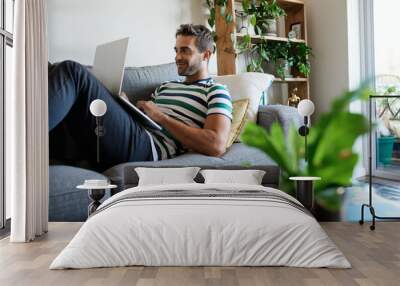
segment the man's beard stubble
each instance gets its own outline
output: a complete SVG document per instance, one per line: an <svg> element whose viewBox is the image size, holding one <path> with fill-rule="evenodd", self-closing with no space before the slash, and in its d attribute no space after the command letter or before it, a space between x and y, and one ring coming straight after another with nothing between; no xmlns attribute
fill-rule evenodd
<svg viewBox="0 0 400 286"><path fill-rule="evenodd" d="M176 62L178 73L181 76L189 76L193 75L198 72L201 68L201 60L194 62L191 65L190 63L184 60L180 61L178 61ZM179 64L185 64L186 66L186 68L180 71Z"/></svg>

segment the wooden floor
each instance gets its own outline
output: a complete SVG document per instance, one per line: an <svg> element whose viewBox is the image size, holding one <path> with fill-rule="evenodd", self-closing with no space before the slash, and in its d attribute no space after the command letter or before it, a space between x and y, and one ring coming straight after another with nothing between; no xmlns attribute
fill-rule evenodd
<svg viewBox="0 0 400 286"><path fill-rule="evenodd" d="M28 244L10 244L7 238L0 241L0 286L35 285L66 285L70 286L81 285L133 285L142 286L165 285L169 286L190 285L224 285L228 286L241 285L245 286L278 285L380 285L385 286L400 285L400 222L386 222L378 223L376 231L370 231L368 225L360 226L354 223L334 222L321 224L327 233L343 252L352 264L353 268L348 270L330 269L312 269L281 267L137 267L107 268L83 270L48 270L48 266L55 257L59 253L80 227L81 223L50 223L50 231L46 236Z"/></svg>

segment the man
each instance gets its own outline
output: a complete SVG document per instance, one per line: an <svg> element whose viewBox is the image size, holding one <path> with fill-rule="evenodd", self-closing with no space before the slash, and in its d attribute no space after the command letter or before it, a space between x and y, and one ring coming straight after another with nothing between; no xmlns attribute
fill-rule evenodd
<svg viewBox="0 0 400 286"><path fill-rule="evenodd" d="M88 151L88 157L93 158L96 151L94 135L95 119L90 115L89 106L94 99L101 99L105 101L108 109L103 124L107 133L101 140L101 161L106 163L103 167L109 167L119 163L130 161L150 161L171 158L190 150L210 156L218 156L223 155L230 128L232 108L230 95L223 85L215 84L208 74L208 65L213 49L212 33L204 26L188 24L180 26L176 33L175 59L179 75L187 77L184 82L168 82L161 85L152 96L152 101L138 101L137 106L156 122L163 127L162 131L147 130L117 102L92 74L79 64L71 61L62 62L49 72L49 130L53 129L62 121L67 124L79 146Z"/></svg>

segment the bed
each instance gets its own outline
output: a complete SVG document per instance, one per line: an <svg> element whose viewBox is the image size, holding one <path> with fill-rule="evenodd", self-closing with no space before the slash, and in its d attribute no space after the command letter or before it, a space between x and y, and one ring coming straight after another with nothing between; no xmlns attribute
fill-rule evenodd
<svg viewBox="0 0 400 286"><path fill-rule="evenodd" d="M256 185L187 183L180 184L149 186L139 186L125 190L106 200L84 224L72 240L50 265L50 269L109 267L140 265L149 266L276 266L309 267L350 268L350 264L342 253L330 239L312 215L294 198L276 189Z"/></svg>

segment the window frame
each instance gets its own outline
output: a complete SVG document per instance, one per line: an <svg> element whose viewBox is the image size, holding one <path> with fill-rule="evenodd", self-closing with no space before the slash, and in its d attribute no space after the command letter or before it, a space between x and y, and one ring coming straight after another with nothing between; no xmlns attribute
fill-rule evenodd
<svg viewBox="0 0 400 286"><path fill-rule="evenodd" d="M359 1L360 5L360 25L361 47L361 79L366 80L375 79L376 73L375 62L375 40L374 36L375 30L375 17L374 13L375 9L375 4L374 0L365 0ZM376 163L376 140L373 132L373 137L371 149L372 151L371 158L372 156L372 168L371 172L373 176L393 180L399 180L399 176L392 172L379 169ZM369 143L366 136L364 136L363 144L364 164L365 168L368 168L369 154ZM363 114L369 117L368 103L363 103ZM373 111L372 118L375 119L375 111ZM375 88L375 80L372 83L372 87Z"/></svg>

